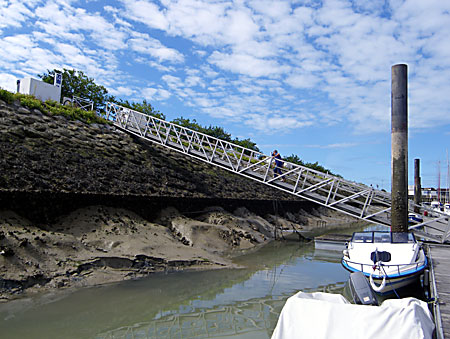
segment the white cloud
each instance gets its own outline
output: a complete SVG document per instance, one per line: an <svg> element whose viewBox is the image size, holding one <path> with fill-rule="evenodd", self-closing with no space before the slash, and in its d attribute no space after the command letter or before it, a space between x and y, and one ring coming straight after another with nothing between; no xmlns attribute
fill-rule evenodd
<svg viewBox="0 0 450 339"><path fill-rule="evenodd" d="M287 77L285 81L288 84L295 88L312 88L316 86L319 82L320 80L316 75L309 73L305 72L301 74L295 74L295 73Z"/></svg>
<svg viewBox="0 0 450 339"><path fill-rule="evenodd" d="M144 58L137 58L134 60L142 63L148 63L149 66L156 69L160 71L160 72L167 73L175 72L176 69L172 66L166 66L161 64L161 63L153 61L148 61L148 60Z"/></svg>
<svg viewBox="0 0 450 339"><path fill-rule="evenodd" d="M0 88L13 92L16 92L17 86L17 82L18 78L10 74L4 73L0 73Z"/></svg>
<svg viewBox="0 0 450 339"><path fill-rule="evenodd" d="M98 13L93 14L87 13L86 9L71 7L69 4L49 2L43 6L36 8L35 12L40 21L36 21L36 25L49 34L63 38L68 40L72 37L78 37L72 31L85 32L89 32L91 39L90 41L103 48L110 50L114 50L121 49L125 47L124 41L126 34L116 28Z"/></svg>
<svg viewBox="0 0 450 339"><path fill-rule="evenodd" d="M179 62L183 62L184 58L182 54L176 50L171 48L166 47L162 45L160 41L149 36L145 34L141 34L141 35L128 40L128 43L133 50L140 53L149 55L155 58L160 61Z"/></svg>
<svg viewBox="0 0 450 339"><path fill-rule="evenodd" d="M30 36L25 34L20 34L22 35L9 36L2 38L2 47L0 50L0 62L5 61L11 62L23 59L28 59L30 55L31 50L36 47L36 45Z"/></svg>
<svg viewBox="0 0 450 339"><path fill-rule="evenodd" d="M2 1L0 4L0 29L10 27L10 26L15 27L20 27L24 21L26 21L29 17L33 17L33 14L27 6L20 1L16 1Z"/></svg>
<svg viewBox="0 0 450 339"><path fill-rule="evenodd" d="M249 126L253 126L255 129L263 131L269 134L274 134L279 132L288 133L293 130L299 128L307 127L312 125L314 123L311 121L302 121L294 117L274 115L273 116L269 116L257 114L250 114L244 123Z"/></svg>
<svg viewBox="0 0 450 339"><path fill-rule="evenodd" d="M216 107L209 107L203 108L203 111L216 118L225 118L230 119L232 120L236 118L236 111L230 108L226 107L218 106L214 106Z"/></svg>
<svg viewBox="0 0 450 339"><path fill-rule="evenodd" d="M344 142L342 143L336 143L324 145L303 145L303 147L310 148L329 149L336 149L349 148L354 147L358 145L357 143L349 142Z"/></svg>
<svg viewBox="0 0 450 339"><path fill-rule="evenodd" d="M161 100L165 100L169 99L172 95L173 94L169 91L162 88L158 88L158 99Z"/></svg>
<svg viewBox="0 0 450 339"><path fill-rule="evenodd" d="M116 88L111 88L109 89L109 93L115 96L124 96L122 95L128 96L132 96L135 92L134 90L128 87L120 86Z"/></svg>
<svg viewBox="0 0 450 339"><path fill-rule="evenodd" d="M162 80L166 82L169 87L170 88L174 89L178 89L182 84L181 78L170 75L164 75L163 77L162 75Z"/></svg>
<svg viewBox="0 0 450 339"><path fill-rule="evenodd" d="M259 26L254 22L252 11L247 7L238 3L226 2L215 2L196 0L166 1L162 2L164 6L160 7L149 1L140 1L122 0L127 11L126 15L130 18L143 23L150 27L160 29L165 31L172 35L176 35L191 39L197 43L206 46L234 45L251 41L258 34Z"/></svg>
<svg viewBox="0 0 450 339"><path fill-rule="evenodd" d="M205 85L201 77L194 75L190 76L188 76L185 81L185 86L190 87L196 87L198 86L204 88L205 86Z"/></svg>
<svg viewBox="0 0 450 339"><path fill-rule="evenodd" d="M280 65L276 60L259 59L250 55L242 54L229 54L216 51L208 58L209 62L225 70L229 71L254 77L259 77L276 76L287 71L288 67Z"/></svg>
<svg viewBox="0 0 450 339"><path fill-rule="evenodd" d="M221 87L226 86L228 82L227 81L225 78L221 77L221 78L214 79L211 83L212 85Z"/></svg>
<svg viewBox="0 0 450 339"><path fill-rule="evenodd" d="M142 95L146 98L152 99L155 94L157 93L157 89L153 88L146 88L142 90Z"/></svg>
<svg viewBox="0 0 450 339"><path fill-rule="evenodd" d="M7 71L25 76L36 76L36 74L48 69L46 68L52 69L58 65L59 65L62 59L50 51L46 49L39 47L31 35L21 34L22 35L8 36L2 39L2 47L0 50L0 67Z"/></svg>
<svg viewBox="0 0 450 339"><path fill-rule="evenodd" d="M163 101L168 99L171 97L171 93L168 91L164 89L160 88L153 88L150 87L142 89L141 93L144 99L150 100L154 100Z"/></svg>
<svg viewBox="0 0 450 339"><path fill-rule="evenodd" d="M131 15L134 20L141 22L153 28L164 30L168 29L169 25L168 21L157 5L151 2L147 1L122 0L128 12L126 16Z"/></svg>
<svg viewBox="0 0 450 339"><path fill-rule="evenodd" d="M107 12L113 13L115 14L119 13L119 9L108 5L106 7L105 5L103 9Z"/></svg>
<svg viewBox="0 0 450 339"><path fill-rule="evenodd" d="M202 70L206 77L211 78L215 78L220 74L217 71L213 70L211 66L209 65L203 65L199 68Z"/></svg>
<svg viewBox="0 0 450 339"><path fill-rule="evenodd" d="M291 11L291 7L288 1L283 1L259 0L253 0L248 4L259 13L265 15L263 16L269 18L272 20L281 20L289 16Z"/></svg>

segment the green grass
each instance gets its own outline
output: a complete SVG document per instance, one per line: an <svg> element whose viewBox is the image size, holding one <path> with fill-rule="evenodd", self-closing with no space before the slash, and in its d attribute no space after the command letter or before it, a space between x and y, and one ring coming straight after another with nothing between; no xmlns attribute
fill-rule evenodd
<svg viewBox="0 0 450 339"><path fill-rule="evenodd" d="M12 93L6 90L0 88L0 99L9 104L12 104L17 101L23 106L32 109L37 109L44 113L51 115L57 115L64 116L72 120L79 120L88 123L110 124L112 123L98 116L95 111L86 111L80 108L69 106L65 106L58 103L56 101L50 100L43 102L31 95L27 95L18 93Z"/></svg>

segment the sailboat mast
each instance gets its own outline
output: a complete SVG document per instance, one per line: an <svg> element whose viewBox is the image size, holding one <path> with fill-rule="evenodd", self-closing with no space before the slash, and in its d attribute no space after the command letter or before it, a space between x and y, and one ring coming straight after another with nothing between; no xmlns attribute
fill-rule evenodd
<svg viewBox="0 0 450 339"><path fill-rule="evenodd" d="M440 181L440 161L438 161L437 163L438 177L437 192L438 198L437 200L440 204L441 200L441 196Z"/></svg>
<svg viewBox="0 0 450 339"><path fill-rule="evenodd" d="M444 202L449 203L450 203L450 190L449 185L450 169L449 162L448 149L446 150L447 160L447 188L446 201Z"/></svg>

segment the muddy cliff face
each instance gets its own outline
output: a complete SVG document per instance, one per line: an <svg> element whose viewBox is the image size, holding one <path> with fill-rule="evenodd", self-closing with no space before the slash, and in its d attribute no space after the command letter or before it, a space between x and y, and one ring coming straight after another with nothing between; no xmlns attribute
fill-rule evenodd
<svg viewBox="0 0 450 339"><path fill-rule="evenodd" d="M299 200L293 196L161 147L135 139L109 125L89 124L28 109L17 104L9 105L0 102L0 300L28 291L87 286L141 277L155 272L184 269L208 269L234 266L229 256L243 250L251 250L268 242L284 229L298 230L328 223L344 223L354 220L318 207L312 203Z"/></svg>

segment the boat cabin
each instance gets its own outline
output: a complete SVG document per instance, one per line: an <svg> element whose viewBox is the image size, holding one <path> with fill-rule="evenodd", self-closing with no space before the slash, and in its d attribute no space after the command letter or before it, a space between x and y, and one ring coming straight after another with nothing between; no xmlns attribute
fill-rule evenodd
<svg viewBox="0 0 450 339"><path fill-rule="evenodd" d="M393 237L391 232L375 231L366 231L362 232L355 232L352 237L351 242L354 243L417 243L413 233L408 233L404 235L406 236L401 237L401 241L399 241L398 237Z"/></svg>

